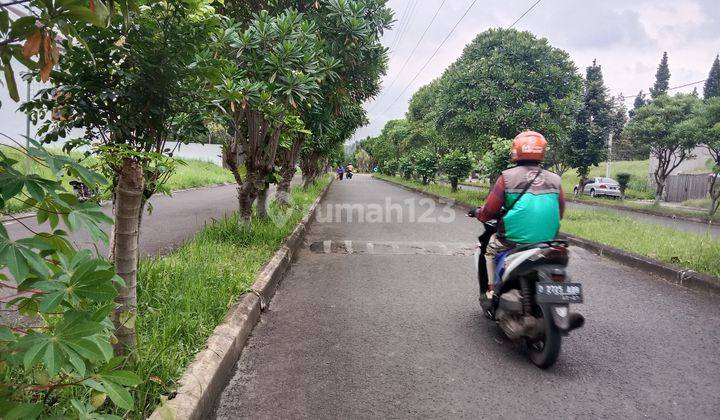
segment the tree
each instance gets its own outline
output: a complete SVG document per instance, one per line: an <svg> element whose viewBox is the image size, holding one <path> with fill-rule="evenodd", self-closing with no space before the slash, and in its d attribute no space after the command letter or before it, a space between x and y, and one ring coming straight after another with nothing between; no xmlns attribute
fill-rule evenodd
<svg viewBox="0 0 720 420"><path fill-rule="evenodd" d="M359 105L380 91L380 77L386 70L387 54L380 41L383 31L389 27L392 17L385 0L362 0L332 1L325 0L303 9L307 17L316 24L325 54L334 60L332 77L326 77L321 84L321 101L302 116L309 130L309 134L295 136L287 153L281 153L278 165L282 179L278 186L278 201L284 203L304 142L309 141L325 145L329 142L344 143L354 130L366 122L365 112ZM330 148L314 148L316 153L304 153L307 159L318 160ZM313 172L306 177L306 181L315 181ZM317 166L318 162L306 162L306 166Z"/></svg>
<svg viewBox="0 0 720 420"><path fill-rule="evenodd" d="M625 200L625 193L632 177L632 175L628 173L618 173L617 176L617 182L618 182L621 195L621 200Z"/></svg>
<svg viewBox="0 0 720 420"><path fill-rule="evenodd" d="M85 26L76 30L85 43L81 45L66 39L63 45L66 54L57 71L51 74L52 88L40 91L37 99L22 107L37 121L44 121L39 133L47 143L69 136L75 128L84 128L82 137L65 144L67 152L83 145L99 158L103 172L110 179L115 221L110 247L110 257L118 274L125 283L117 298L119 304L112 318L117 325L118 351L130 354L135 346L136 289L139 239L143 210L148 199L162 188L173 169L172 151L166 147L168 141L185 141L204 131L203 118L210 100L206 89L201 88L208 76L201 62L208 54L209 35L217 23L214 13L200 2L153 2L131 13L132 25L117 15L106 28ZM49 114L53 119L43 120Z"/></svg>
<svg viewBox="0 0 720 420"><path fill-rule="evenodd" d="M481 172L486 178L493 182L500 176L502 172L511 166L511 152L512 140L497 138L488 152L484 154L480 162Z"/></svg>
<svg viewBox="0 0 720 420"><path fill-rule="evenodd" d="M366 173L372 171L372 159L365 149L360 148L356 152L354 156L358 172L364 172Z"/></svg>
<svg viewBox="0 0 720 420"><path fill-rule="evenodd" d="M546 39L538 39L528 32L502 29L491 29L480 34L465 49L461 57L447 69L441 79L437 101L437 129L448 141L451 147L483 152L492 146L492 137L513 138L521 131L531 129L543 133L550 141L567 136L581 102L582 92L582 80L569 56L565 51L552 47Z"/></svg>
<svg viewBox="0 0 720 420"><path fill-rule="evenodd" d="M695 140L692 143L702 144L708 151L712 159L711 166L712 173L709 179L709 193L711 200L709 211L710 216L715 215L720 207L720 97L711 97L696 110L695 116L691 119L682 123L679 130L681 135L686 138Z"/></svg>
<svg viewBox="0 0 720 420"><path fill-rule="evenodd" d="M653 100L663 95L667 95L669 87L670 73L668 63L668 59L667 52L664 52L660 63L657 70L655 78L656 78L654 85L650 89L650 93Z"/></svg>
<svg viewBox="0 0 720 420"><path fill-rule="evenodd" d="M678 94L672 97L667 96L659 97L651 103L641 108L636 116L626 127L626 133L635 143L644 142L650 147L651 155L657 161L653 170L653 176L656 184L655 203L659 203L662 197L667 178L684 160L691 156L692 151L697 144L695 138L686 134L687 125L682 124L693 117L700 103L700 99L688 94Z"/></svg>
<svg viewBox="0 0 720 420"><path fill-rule="evenodd" d="M415 165L410 155L402 156L398 161L398 165L399 171L403 178L408 179L408 180L412 178L414 173Z"/></svg>
<svg viewBox="0 0 720 420"><path fill-rule="evenodd" d="M715 59L713 63L707 79L704 85L704 99L708 100L711 98L720 96L720 56L716 55Z"/></svg>
<svg viewBox="0 0 720 420"><path fill-rule="evenodd" d="M458 150L454 150L442 157L440 164L440 168L449 178L453 192L458 191L458 184L460 180L466 178L469 173L472 169L474 164L474 157L469 153Z"/></svg>
<svg viewBox="0 0 720 420"><path fill-rule="evenodd" d="M328 75L330 64L320 45L315 25L296 11L288 10L276 16L272 16L263 9L244 31L238 31L236 26L228 28L225 33L232 51L233 65L226 66L223 81L216 89L218 98L216 102L221 113L227 119L232 137L224 148L224 160L238 183L238 195L240 218L244 224L249 225L252 214L252 205L259 192L266 189L269 178L274 172L277 154L283 130L287 128L290 118L294 121L310 106L318 101L321 81ZM239 151L245 154L246 177L242 178L239 171Z"/></svg>
<svg viewBox="0 0 720 420"><path fill-rule="evenodd" d="M414 164L414 171L420 179L423 184L425 185L434 180L438 170L439 160L438 156L432 148L427 146L413 153L412 160Z"/></svg>
<svg viewBox="0 0 720 420"><path fill-rule="evenodd" d="M612 104L607 95L607 89L604 85L601 67L594 60L592 65L587 68L585 83L585 93L583 105L577 116L575 125L570 138L572 149L570 160L572 167L576 169L580 178L580 186L578 190L582 191L587 179L590 167L598 165L606 156L606 148L610 135L613 130L613 115Z"/></svg>
<svg viewBox="0 0 720 420"><path fill-rule="evenodd" d="M637 114L637 110L648 103L645 93L641 90L640 90L634 101L633 105L633 109L630 110L629 113L630 118L632 118Z"/></svg>

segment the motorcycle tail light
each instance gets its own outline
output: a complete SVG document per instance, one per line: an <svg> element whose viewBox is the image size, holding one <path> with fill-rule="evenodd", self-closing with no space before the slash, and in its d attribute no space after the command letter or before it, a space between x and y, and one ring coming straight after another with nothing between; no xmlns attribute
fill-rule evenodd
<svg viewBox="0 0 720 420"><path fill-rule="evenodd" d="M564 282L566 278L565 274L563 273L551 273L551 275L550 276L552 281L557 282Z"/></svg>
<svg viewBox="0 0 720 420"><path fill-rule="evenodd" d="M569 262L568 249L563 246L552 246L541 251L544 258L553 262L565 265Z"/></svg>

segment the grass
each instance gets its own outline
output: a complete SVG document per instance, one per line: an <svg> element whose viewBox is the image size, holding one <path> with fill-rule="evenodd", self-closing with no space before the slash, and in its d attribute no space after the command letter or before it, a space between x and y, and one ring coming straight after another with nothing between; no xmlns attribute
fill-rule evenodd
<svg viewBox="0 0 720 420"><path fill-rule="evenodd" d="M380 174L374 174L373 176L380 179L384 179L430 193L453 199L457 201L473 204L482 205L483 202L489 191L471 191L460 189L453 193L450 186L439 184L432 184L424 185L420 182L413 180L409 180L399 177Z"/></svg>
<svg viewBox="0 0 720 420"><path fill-rule="evenodd" d="M561 225L561 230L567 233L656 259L700 272L720 277L720 240L714 239L709 235L696 235L614 214L611 210L576 210L568 209ZM445 185L434 185L424 186L418 182L405 180L401 178L382 175L374 176L473 205L479 206L483 204L485 193L462 191L453 194L450 187Z"/></svg>
<svg viewBox="0 0 720 420"><path fill-rule="evenodd" d="M230 171L211 162L196 160L184 160L185 164L178 165L175 172L171 176L166 185L171 191L196 187L229 183L234 182L234 179Z"/></svg>
<svg viewBox="0 0 720 420"><path fill-rule="evenodd" d="M328 176L307 191L294 187L291 192L295 205L285 224L279 227L271 221L254 220L251 229L242 229L236 215L216 221L199 232L192 241L166 257L142 260L139 271L138 290L139 317L136 326L139 340L138 373L146 381L134 391L136 409L131 415L140 418L149 414L160 401L160 396L172 392L186 367L203 347L207 339L239 297L250 289L258 272L273 255L329 181Z"/></svg>
<svg viewBox="0 0 720 420"><path fill-rule="evenodd" d="M177 165L176 170L169 179L166 186L170 191L234 182L232 174L227 170L211 162L191 159L183 159L184 164ZM23 173L43 176L52 178L52 173L48 168L28 159L21 153L7 146L0 146L0 151L10 158L19 161L13 166ZM20 200L12 199L5 204L5 212L10 213L18 213L30 210L29 206ZM70 179L63 180L67 189L72 190L69 184ZM56 150L50 150L54 153L63 153ZM92 157L87 163L92 164ZM81 155L72 155L76 157Z"/></svg>
<svg viewBox="0 0 720 420"><path fill-rule="evenodd" d="M562 231L574 235L679 266L715 276L720 278L720 240L714 239L709 235L697 235L678 231L674 229L641 222L631 218L614 214L610 211L600 210L569 210L562 223Z"/></svg>

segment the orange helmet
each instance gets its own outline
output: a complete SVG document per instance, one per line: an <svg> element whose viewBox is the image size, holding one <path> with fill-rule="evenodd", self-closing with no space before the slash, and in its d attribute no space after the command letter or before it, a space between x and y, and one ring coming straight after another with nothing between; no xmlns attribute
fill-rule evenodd
<svg viewBox="0 0 720 420"><path fill-rule="evenodd" d="M511 159L513 162L524 161L536 161L540 162L544 159L547 148L547 142L542 134L532 131L526 131L517 135L512 144L511 155Z"/></svg>

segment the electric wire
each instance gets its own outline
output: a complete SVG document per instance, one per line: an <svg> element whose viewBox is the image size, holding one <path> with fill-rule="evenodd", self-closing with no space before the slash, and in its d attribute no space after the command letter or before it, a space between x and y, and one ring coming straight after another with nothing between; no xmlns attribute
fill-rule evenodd
<svg viewBox="0 0 720 420"><path fill-rule="evenodd" d="M415 81L425 69L454 32L470 11L477 2L477 0L474 0L465 11L464 13L456 23L451 30L438 47L402 91L385 110L386 114L392 107L403 96L407 90ZM523 19L526 15L536 7L542 0L538 0L532 5L517 19L507 28L510 29Z"/></svg>
<svg viewBox="0 0 720 420"><path fill-rule="evenodd" d="M442 2L435 12L431 20L424 30L421 36L416 43L414 47L408 57L387 88L384 88L384 92L389 91L395 84L413 57L429 30L432 26L436 20L440 12L447 1L448 0L443 0ZM376 108L380 98L378 98L373 106L369 112L371 113Z"/></svg>

